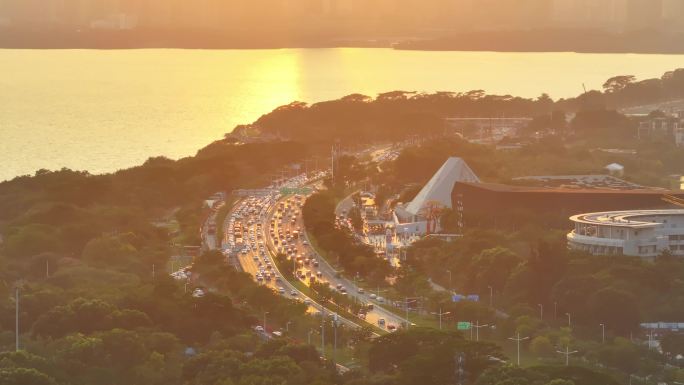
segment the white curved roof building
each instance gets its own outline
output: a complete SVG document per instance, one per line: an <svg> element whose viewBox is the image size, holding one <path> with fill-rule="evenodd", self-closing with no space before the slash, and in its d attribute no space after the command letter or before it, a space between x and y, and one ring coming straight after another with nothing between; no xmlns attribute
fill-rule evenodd
<svg viewBox="0 0 684 385"><path fill-rule="evenodd" d="M477 176L463 159L458 157L449 157L440 168L420 191L412 201L404 205L399 205L395 208L394 215L395 227L398 233L421 235L427 232L427 222L424 216L424 210L429 204L434 204L443 208L452 208L452 193L455 182L468 182L479 183L480 181Z"/></svg>
<svg viewBox="0 0 684 385"><path fill-rule="evenodd" d="M479 179L462 158L456 157L449 157L441 167L410 203L406 206L405 210L412 215L419 215L428 202L435 202L440 204L444 207L451 208L452 204L451 197L455 182L467 182L480 183Z"/></svg>
<svg viewBox="0 0 684 385"><path fill-rule="evenodd" d="M655 257L668 249L672 254L684 256L684 210L680 209L672 210L639 210L600 212L575 215L570 218L574 225L574 230L567 235L568 246L573 249L582 250L597 255L620 255L637 256L647 258Z"/></svg>

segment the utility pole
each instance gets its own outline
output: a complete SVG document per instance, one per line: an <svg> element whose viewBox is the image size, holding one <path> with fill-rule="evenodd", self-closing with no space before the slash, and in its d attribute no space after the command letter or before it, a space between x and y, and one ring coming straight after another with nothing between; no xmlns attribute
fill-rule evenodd
<svg viewBox="0 0 684 385"><path fill-rule="evenodd" d="M479 329L481 328L490 326L489 324L481 325L479 325L479 320L476 320L476 323L474 327L476 330L476 341L479 341ZM472 325L471 326L472 328Z"/></svg>
<svg viewBox="0 0 684 385"><path fill-rule="evenodd" d="M441 307L438 313L434 312L431 312L431 314L436 315L438 315L439 319L439 329L442 330L442 316L450 314L450 312L442 312L442 308Z"/></svg>
<svg viewBox="0 0 684 385"><path fill-rule="evenodd" d="M521 341L529 339L529 335L528 337L521 338L520 335L520 333L517 333L516 337L510 337L507 339L514 341L516 341L517 345L517 366L520 366L520 343Z"/></svg>
<svg viewBox="0 0 684 385"><path fill-rule="evenodd" d="M556 352L565 355L566 360L565 361L565 365L568 366L569 366L569 356L578 352L579 351L569 351L569 348L566 344L566 348L565 351L558 351Z"/></svg>

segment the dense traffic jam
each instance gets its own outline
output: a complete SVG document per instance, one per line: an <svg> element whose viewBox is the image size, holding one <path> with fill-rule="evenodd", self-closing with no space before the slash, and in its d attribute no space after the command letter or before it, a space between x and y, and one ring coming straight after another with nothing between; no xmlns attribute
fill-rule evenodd
<svg viewBox="0 0 684 385"><path fill-rule="evenodd" d="M277 188L269 185L268 193L261 196L248 196L236 203L231 214L227 219L225 239L223 243L224 254L237 256L243 270L252 274L257 282L270 286L281 294L297 298L301 297L300 293L293 288L286 290L285 280L278 272L274 265L273 255L280 253L295 258L296 247L295 242L299 241L302 229L298 227L282 231L284 226L293 224L302 207L305 197L300 194L292 196L285 201L281 201L281 189L292 189L304 185L313 179L322 177L324 173L311 178L301 175L288 180ZM269 210L274 210L269 230L263 228L268 221ZM266 231L268 231L273 242L272 246L267 244ZM305 304L310 305L311 301L307 298L300 298ZM312 264L310 260L305 262L303 258L298 258L301 263Z"/></svg>
<svg viewBox="0 0 684 385"><path fill-rule="evenodd" d="M243 271L253 276L255 281L268 287L282 295L300 301L309 306L309 310L314 313L322 311L321 307L293 286L279 270L274 258L283 263L288 272L305 284L310 285L316 282L325 285L332 291L344 296L350 296L359 301L368 302L357 315L361 319L374 323L379 327L388 331L393 331L399 322L396 317L380 309L373 310L373 306L368 300L384 303L384 299L378 295L365 293L364 289L347 281L319 257L307 240L301 219L301 213L305 200L313 190L302 186L311 186L313 181L325 175L321 174L308 178L303 175L290 179L278 186L270 186L266 189L252 191L234 204L232 210L225 220L222 248L224 254L235 259ZM352 327L358 326L351 321L342 319ZM374 312L372 318L368 319L370 312Z"/></svg>

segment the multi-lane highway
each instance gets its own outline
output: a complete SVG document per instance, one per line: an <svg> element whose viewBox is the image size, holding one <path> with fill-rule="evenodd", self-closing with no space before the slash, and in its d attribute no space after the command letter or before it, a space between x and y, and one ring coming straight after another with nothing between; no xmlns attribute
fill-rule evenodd
<svg viewBox="0 0 684 385"><path fill-rule="evenodd" d="M273 246L272 242L267 242L268 232L268 213L271 212L281 197L275 189L269 192L244 197L235 203L225 221L223 238L221 243L225 254L235 254L241 268L245 272L249 274L259 283L267 286L282 295L302 302L308 305L310 312L315 313L333 314L333 311L326 309L301 292L282 275L274 261L277 251ZM287 181L279 187L294 188L308 182L308 177L298 176ZM338 316L338 321L349 327L358 328L359 324L358 320L354 321Z"/></svg>
<svg viewBox="0 0 684 385"><path fill-rule="evenodd" d="M272 227L273 231L268 234L268 241L291 257L299 258L302 262L297 264L298 278L305 284L310 285L312 275L319 282L328 283L331 289L341 292L363 304L373 304L372 308L365 315L364 320L385 330L391 331L402 325L406 319L384 309L380 304L385 301L381 296L377 298L377 293L368 293L353 281L346 278L332 267L310 244L305 232L301 210L305 197L301 196L283 197L278 203L278 209L272 210L267 218ZM294 236L297 232L300 236Z"/></svg>
<svg viewBox="0 0 684 385"><path fill-rule="evenodd" d="M258 195L247 195L236 202L227 216L223 225L224 232L221 243L224 253L234 255L243 271L249 274L258 282L269 287L284 296L299 300L309 305L309 311L315 313L321 312L323 307L304 294L288 281L279 271L274 259L277 254L283 252L296 265L299 279L305 284L310 285L310 276L315 276L317 281L329 283L330 287L356 299L360 303L373 305L363 318L356 315L353 320L339 317L340 321L350 327L357 327L365 321L389 332L405 324L405 320L380 306L384 300L373 293L367 293L352 281L342 276L323 258L311 246L306 236L301 211L307 195L303 194L282 195L275 189L258 190ZM301 175L287 180L278 188L299 189L305 186L315 187L311 178ZM336 309L331 308L324 311L327 315L333 313Z"/></svg>
<svg viewBox="0 0 684 385"><path fill-rule="evenodd" d="M308 305L310 312L330 314L336 312L332 306L325 308L304 294L288 281L280 272L274 258L280 253L288 255L289 260L296 266L297 276L304 284L309 285L313 275L316 281L329 284L329 288L343 293L372 308L363 315L354 315L352 320L337 316L340 322L350 327L358 327L366 322L388 331L392 331L399 327L406 325L406 320L382 307L385 302L380 293L368 293L353 281L343 276L330 265L311 245L307 237L301 213L301 208L309 194L304 193L281 195L282 189L298 190L317 188L317 181L323 178L327 173L319 173L313 176L299 175L264 189L247 191L241 191L242 196L234 203L223 224L223 234L214 234L212 230L216 228L216 211L212 212L203 224L202 233L204 248L215 249L220 240L220 248L226 256L230 256L243 271L251 275L255 281L269 287L281 295L300 301ZM388 148L367 150L373 161L396 155Z"/></svg>

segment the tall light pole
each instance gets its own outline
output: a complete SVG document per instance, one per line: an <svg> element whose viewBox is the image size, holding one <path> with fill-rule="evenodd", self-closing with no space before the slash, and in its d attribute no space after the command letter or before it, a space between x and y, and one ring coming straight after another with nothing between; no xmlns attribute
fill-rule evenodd
<svg viewBox="0 0 684 385"><path fill-rule="evenodd" d="M568 319L568 327L571 327L571 314L569 313L565 313Z"/></svg>
<svg viewBox="0 0 684 385"><path fill-rule="evenodd" d="M449 285L448 289L451 290L452 284L452 274L451 270L446 270L446 271L449 275Z"/></svg>
<svg viewBox="0 0 684 385"><path fill-rule="evenodd" d="M476 320L476 325L475 323L474 327L476 330L476 341L479 341L479 329L481 328L490 326L489 324L481 325L479 325L479 320ZM471 327L473 327L472 324Z"/></svg>
<svg viewBox="0 0 684 385"><path fill-rule="evenodd" d="M321 309L322 320L321 323L321 346L322 356L325 357L325 309L323 306Z"/></svg>
<svg viewBox="0 0 684 385"><path fill-rule="evenodd" d="M441 307L439 311L440 312L431 312L431 314L436 315L438 315L439 319L439 329L442 330L442 316L450 314L450 312L444 312L443 314Z"/></svg>
<svg viewBox="0 0 684 385"><path fill-rule="evenodd" d="M289 332L289 326L292 322L291 321L287 321L286 324L286 332Z"/></svg>
<svg viewBox="0 0 684 385"><path fill-rule="evenodd" d="M409 316L409 306L408 308L409 303L413 303L418 301L419 297L415 297L411 298L407 297L405 298L406 316L406 329L408 330L410 325Z"/></svg>
<svg viewBox="0 0 684 385"><path fill-rule="evenodd" d="M338 317L337 313L334 313L333 318L333 323L334 339L332 361L335 362L337 343L337 323Z"/></svg>
<svg viewBox="0 0 684 385"><path fill-rule="evenodd" d="M15 351L19 351L19 335L20 331L19 320L19 289L18 285L15 289Z"/></svg>
<svg viewBox="0 0 684 385"><path fill-rule="evenodd" d="M600 325L602 330L602 344L606 343L605 342L605 324L601 323Z"/></svg>
<svg viewBox="0 0 684 385"><path fill-rule="evenodd" d="M543 320L543 304L538 304L538 306L540 309L540 320Z"/></svg>
<svg viewBox="0 0 684 385"><path fill-rule="evenodd" d="M517 366L520 366L520 343L521 341L529 339L529 337L530 336L521 338L520 335L520 333L518 333L517 332L516 337L510 337L507 339L514 341L516 341L517 345Z"/></svg>
<svg viewBox="0 0 684 385"><path fill-rule="evenodd" d="M569 356L578 352L579 351L569 351L569 348L566 344L566 348L565 351L561 351L559 350L556 352L565 355L565 365L568 366L569 366Z"/></svg>
<svg viewBox="0 0 684 385"><path fill-rule="evenodd" d="M493 308L493 288L492 286L488 286L488 287L490 294L490 300L489 302L490 308Z"/></svg>

